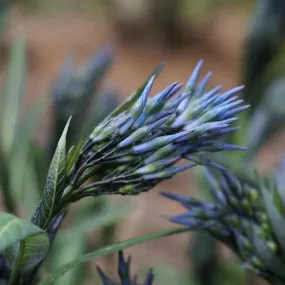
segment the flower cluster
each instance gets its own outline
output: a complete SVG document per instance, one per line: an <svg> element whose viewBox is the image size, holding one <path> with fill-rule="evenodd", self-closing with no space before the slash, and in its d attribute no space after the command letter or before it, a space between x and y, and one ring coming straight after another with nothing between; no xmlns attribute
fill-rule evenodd
<svg viewBox="0 0 285 285"><path fill-rule="evenodd" d="M96 196L104 194L111 194L134 195L153 188L159 182L198 164L212 164L208 159L200 159L194 156L206 152L214 152L226 150L239 150L244 148L224 142L224 136L239 129L231 124L237 120L235 115L248 108L237 95L244 87L237 87L223 93L220 86L206 90L211 74L210 72L197 84L203 62L199 61L185 87L175 82L154 96L150 97L151 89L155 79L155 75L150 77L146 84L131 98L117 110L95 128L83 146L80 154L69 176L70 183L77 190L71 195L74 201L87 196ZM175 163L182 159L188 160L186 164L175 167ZM90 177L95 177L92 183L86 183ZM121 108L131 103L130 108ZM134 98L138 98L135 102L131 102Z"/></svg>
<svg viewBox="0 0 285 285"><path fill-rule="evenodd" d="M131 257L129 257L127 261L125 259L122 251L119 251L119 260L118 273L120 280L120 285L137 285L137 276L131 277L130 271ZM97 267L98 272L103 283L103 285L118 285L118 283L114 282L107 277L99 267ZM153 283L154 276L151 269L150 268L145 279L142 285L152 285Z"/></svg>
<svg viewBox="0 0 285 285"><path fill-rule="evenodd" d="M189 197L167 193L162 193L164 196L177 201L187 208L187 212L171 218L170 221L187 226L194 230L202 230L206 231L216 238L225 243L241 258L243 266L253 271L258 275L270 281L276 280L284 282L285 278L284 270L285 262L284 263L285 251L284 230L279 228L284 226L285 221L282 212L281 214L282 204L279 194L279 191L274 183L260 178L257 174L252 177L249 175L234 175L221 167L220 169L221 177L217 178L212 170L206 169L206 175L210 185L209 190L213 197L213 202L206 201L202 201L193 197ZM279 202L279 208L276 206Z"/></svg>

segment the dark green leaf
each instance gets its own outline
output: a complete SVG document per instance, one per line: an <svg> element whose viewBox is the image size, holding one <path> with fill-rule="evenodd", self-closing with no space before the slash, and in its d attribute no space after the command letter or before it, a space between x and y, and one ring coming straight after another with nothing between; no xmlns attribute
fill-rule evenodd
<svg viewBox="0 0 285 285"><path fill-rule="evenodd" d="M47 178L46 184L42 199L36 210L36 211L31 221L43 229L47 227L52 217L55 208L57 204L60 200L64 190L63 188L65 180L66 174L66 139L68 128L71 118L70 118L67 123L60 139L58 145L51 163Z"/></svg>
<svg viewBox="0 0 285 285"><path fill-rule="evenodd" d="M54 284L55 281L68 271L79 264L86 261L105 255L111 254L123 249L142 243L155 239L176 234L188 232L191 230L187 228L186 229L182 228L176 228L174 229L164 230L159 232L135 238L104 247L100 249L82 256L77 259L62 266L58 268L55 274L49 275L38 284L41 285L49 285Z"/></svg>

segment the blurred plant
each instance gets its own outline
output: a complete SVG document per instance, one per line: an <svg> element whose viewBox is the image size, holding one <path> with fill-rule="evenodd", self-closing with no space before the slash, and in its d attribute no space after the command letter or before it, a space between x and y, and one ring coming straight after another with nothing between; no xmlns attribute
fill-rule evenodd
<svg viewBox="0 0 285 285"><path fill-rule="evenodd" d="M284 271L284 225L284 207L282 193L274 180L267 178L261 178L257 173L250 175L249 169L245 169L241 172L236 171L235 175L226 169L219 169L221 175L218 179L210 169L206 168L206 173L210 186L211 193L213 198L212 202L199 200L195 198L167 193L162 193L167 197L177 201L187 208L188 212L182 214L169 219L173 222L185 225L193 229L203 230L207 232L217 239L226 244L236 253L241 260L244 267L251 270L259 276L265 279L271 284L284 284L285 280Z"/></svg>
<svg viewBox="0 0 285 285"><path fill-rule="evenodd" d="M285 39L285 5L284 1L276 0L258 0L254 15L253 16L252 23L248 38L244 60L244 81L246 86L244 95L248 102L252 107L251 111L254 111L263 97L260 93L264 90L264 84L261 84L266 72L277 55L280 51Z"/></svg>
<svg viewBox="0 0 285 285"><path fill-rule="evenodd" d="M135 4L130 0L108 0L101 2L106 6L107 14L109 14L117 35L124 40L131 41L142 39L149 39L157 41L165 47L171 48L176 47L181 47L184 39L191 39L191 33L198 27L205 25L218 10L225 5L229 5L232 9L241 7L247 9L252 6L253 0L201 0L197 1L193 0L136 0Z"/></svg>
<svg viewBox="0 0 285 285"><path fill-rule="evenodd" d="M1 1L0 6L0 46L2 49L2 36L4 32L6 25L6 21L7 17L6 15L8 7L9 1L10 0L3 0L5 1Z"/></svg>

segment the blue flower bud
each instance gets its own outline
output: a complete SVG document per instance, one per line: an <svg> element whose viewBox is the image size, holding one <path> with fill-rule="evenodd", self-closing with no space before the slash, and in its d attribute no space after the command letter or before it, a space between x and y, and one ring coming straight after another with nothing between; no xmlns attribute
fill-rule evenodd
<svg viewBox="0 0 285 285"><path fill-rule="evenodd" d="M233 88L228 91L227 91L219 96L216 97L215 103L219 103L223 102L232 96L238 93L244 89L244 86L239 86L234 88Z"/></svg>
<svg viewBox="0 0 285 285"><path fill-rule="evenodd" d="M178 104L177 109L177 113L179 114L183 113L186 109L189 103L190 99L188 95L187 94L187 98L186 96L180 98L180 100L176 103Z"/></svg>
<svg viewBox="0 0 285 285"><path fill-rule="evenodd" d="M206 210L213 211L217 209L216 205L214 203L206 201L202 201L197 198L189 196L181 195L172 193L164 192L160 192L161 195L174 200L180 203L189 210L192 210L193 207L200 207Z"/></svg>
<svg viewBox="0 0 285 285"><path fill-rule="evenodd" d="M97 143L116 135L119 130L119 129L125 122L129 120L129 118L128 114L124 113L125 114L120 114L120 115L110 120L109 124L104 128L102 130L97 136L92 139L92 142L95 143L95 142Z"/></svg>
<svg viewBox="0 0 285 285"><path fill-rule="evenodd" d="M152 174L144 175L143 178L145 181L150 180L159 180L166 179L170 178L175 175L186 170L187 169L197 166L197 164L195 163L191 163L181 166L168 168L160 172Z"/></svg>
<svg viewBox="0 0 285 285"><path fill-rule="evenodd" d="M185 88L184 93L193 92L195 88L197 82L200 75L200 74L204 61L202 60L201 59L195 67L191 75L186 84Z"/></svg>
<svg viewBox="0 0 285 285"><path fill-rule="evenodd" d="M205 76L201 81L196 89L194 93L194 96L199 97L201 97L205 90L210 78L211 78L212 74L212 72L208 72Z"/></svg>
<svg viewBox="0 0 285 285"><path fill-rule="evenodd" d="M214 101L215 101L218 95L217 95L222 88L222 85L220 85L211 89L206 93L202 96L201 101L202 99L201 108L203 108L209 105Z"/></svg>
<svg viewBox="0 0 285 285"><path fill-rule="evenodd" d="M171 116L167 116L150 125L142 127L133 132L133 133L121 142L119 143L118 147L122 148L133 144L145 137L155 129L167 121L170 117Z"/></svg>
<svg viewBox="0 0 285 285"><path fill-rule="evenodd" d="M136 170L135 173L138 174L143 175L155 172L159 172L161 171L168 166L176 162L180 159L180 156L175 156L177 157L167 158L162 160L156 161L150 164L144 166Z"/></svg>
<svg viewBox="0 0 285 285"><path fill-rule="evenodd" d="M240 107L239 107L232 110L227 111L224 115L224 117L230 117L235 115L249 108L251 106L249 105L245 105Z"/></svg>
<svg viewBox="0 0 285 285"><path fill-rule="evenodd" d="M168 220L171 222L186 226L193 230L195 230L199 229L203 227L203 223L200 221L195 219L189 220L180 219L175 217L172 217Z"/></svg>
<svg viewBox="0 0 285 285"><path fill-rule="evenodd" d="M160 148L184 136L187 132L183 132L172 135L168 135L159 137L152 140L148 142L144 143L140 145L135 146L132 148L132 152L137 153L143 153L147 152L151 150L155 150Z"/></svg>
<svg viewBox="0 0 285 285"><path fill-rule="evenodd" d="M145 159L144 162L145 165L149 164L153 162L167 157L173 153L175 149L175 147L174 145L170 143L165 146L161 148L160 148L152 154Z"/></svg>
<svg viewBox="0 0 285 285"><path fill-rule="evenodd" d="M163 118L173 114L173 110L164 110L162 111L157 113L149 117L145 122L145 124L151 124Z"/></svg>
<svg viewBox="0 0 285 285"><path fill-rule="evenodd" d="M140 97L134 105L130 111L131 114L134 119L136 119L142 114L144 110L152 87L155 79L155 76L152 76L144 89L141 96Z"/></svg>
<svg viewBox="0 0 285 285"><path fill-rule="evenodd" d="M152 113L160 111L166 102L174 95L180 90L183 85L176 82L175 82L163 90L163 91L156 95L152 98L150 100L147 104L145 112L148 114L152 114Z"/></svg>

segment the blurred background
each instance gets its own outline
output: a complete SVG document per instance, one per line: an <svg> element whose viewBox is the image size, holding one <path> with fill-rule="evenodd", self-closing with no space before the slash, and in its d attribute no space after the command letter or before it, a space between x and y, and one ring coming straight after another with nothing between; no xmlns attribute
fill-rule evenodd
<svg viewBox="0 0 285 285"><path fill-rule="evenodd" d="M259 114L255 115L255 123L266 115L265 124L258 128L246 118L243 124L249 131L256 130L253 145L252 159L261 171L269 171L275 166L284 150L285 135L267 134L264 129L269 127L272 113L281 113L277 130L283 129L284 117L276 104L266 113L263 103L271 100L264 82L274 82L274 86L270 85L271 90L281 96L278 102L284 107L284 69L282 65L284 26L282 20L285 16L283 1L250 0L75 0L11 0L11 5L3 10L1 28L0 71L0 83L4 93L9 89L19 93L17 107L11 110L11 114L25 117L40 97L48 99L47 107L43 112L34 135L39 146L53 153L54 145L49 138L56 138L56 127L60 129L59 118L67 103L56 101L54 95L65 84L76 87L60 80L72 69L87 64L94 54L112 46L112 62L106 75L100 81L101 92L97 92L94 113L98 115L93 126L108 112L139 87L158 64L165 60L167 65L156 81L153 93L176 81L185 83L199 59L205 59L204 72L213 71L211 85L223 85L225 89L249 82L244 94L245 100L255 106L259 106ZM157 277L155 284L253 284L253 280L239 267L227 249L210 241L199 243L187 233L142 244L126 250L126 254L132 254L132 270L142 276L149 266L153 267ZM197 191L197 175L191 171L180 175L137 197L109 197L104 203L116 205L120 214L106 223L92 224L98 214L102 220L104 211L100 207L91 215L81 237L86 244L76 246L69 242L69 246L77 249L71 254L70 248L55 259L57 264L62 264L87 251L109 242L126 239L171 227L166 216L180 213L183 209L171 201L160 196L159 191L165 191L191 195L205 195ZM96 280L95 261L81 269L81 281L76 283L74 277L63 279L58 284L101 284ZM19 90L14 86L19 80L11 76L7 85L7 73L13 69L13 52L17 66L24 62L23 81ZM116 276L116 258L109 257L97 262L112 276ZM213 277L210 281L200 280L201 274L213 274L209 268L217 268L221 277ZM83 219L75 214L69 216L68 222L80 221L84 225ZM25 202L19 209L24 217L29 217ZM21 44L14 43L20 38L24 43L24 59L21 59ZM71 229L69 239L77 240L81 238ZM256 139L265 134L264 144L257 146ZM191 240L196 244L195 250L200 252L193 257ZM268 80L262 80L265 68ZM247 144L248 140L239 137L240 142ZM35 161L41 164L43 157ZM219 262L230 258L231 262ZM32 195L25 191L24 196ZM2 200L6 201L4 192ZM1 209L5 209L4 201ZM230 152L227 159L232 157Z"/></svg>

